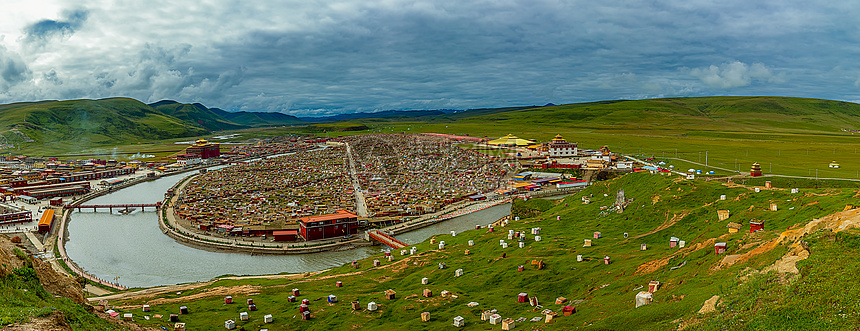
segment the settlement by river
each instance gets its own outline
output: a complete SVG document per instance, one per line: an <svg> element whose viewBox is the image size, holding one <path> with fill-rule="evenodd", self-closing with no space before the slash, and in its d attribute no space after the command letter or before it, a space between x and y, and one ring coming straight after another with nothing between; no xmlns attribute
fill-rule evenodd
<svg viewBox="0 0 860 331"><path fill-rule="evenodd" d="M290 247L318 245L318 239L343 239L358 234L361 227L402 222L420 215L435 213L450 205L480 199L500 187L507 171L492 157L456 146L444 138L426 135L377 134L339 138L328 142L325 149L301 150L291 154L237 165L204 173L177 187L174 193L179 195L169 203L177 220L168 220L185 236L202 245L213 243L221 249L230 249L224 244L251 245L264 248L261 253L289 253ZM288 248L280 251L265 249L270 247Z"/></svg>
<svg viewBox="0 0 860 331"><path fill-rule="evenodd" d="M353 214L363 205L368 217L362 217L362 226L368 226L379 220L402 220L422 214L449 212L452 204L497 189L506 171L490 157L455 147L441 138L412 135L375 135L343 138L329 144L324 149L292 148L292 154L212 169L189 180L177 190L178 195L170 210L175 209L180 233L214 242L272 243L273 235L263 239L262 235L275 230L296 229L303 218L339 211ZM66 246L69 256L86 271L102 279L111 279L126 286L148 286L207 280L222 274L259 274L307 272L325 269L365 257L381 249L377 247L296 255L252 255L234 252L213 252L191 248L178 243L159 230L158 215L151 212L137 212L127 215L84 212L75 212L68 227L69 240ZM510 213L510 205L503 204L397 236L407 244L419 242L434 234L474 229L475 225L486 225ZM149 202L160 200L163 194L186 178L182 176L172 176L141 184L89 201L94 204ZM286 244L280 247L307 245L300 237L298 243Z"/></svg>
<svg viewBox="0 0 860 331"><path fill-rule="evenodd" d="M322 270L370 256L385 247L376 246L344 251L337 251L295 255L251 255L243 253L215 252L185 246L166 236L159 230L157 213L150 211L136 211L128 215L84 211L72 213L72 220L68 225L68 240L66 247L69 257L83 269L99 278L114 281L132 287L143 287L209 280L220 275L232 274L237 275L299 273ZM398 239L409 244L419 243L433 235L472 229L477 225L486 225L510 213L510 204L504 204L442 222L414 231L397 235ZM181 180L184 176L170 176L137 185L91 200L91 204L145 203L159 200L168 189Z"/></svg>

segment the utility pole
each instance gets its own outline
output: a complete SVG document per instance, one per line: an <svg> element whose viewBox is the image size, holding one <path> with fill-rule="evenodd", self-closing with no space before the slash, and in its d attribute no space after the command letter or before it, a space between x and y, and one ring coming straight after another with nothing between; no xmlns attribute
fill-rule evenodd
<svg viewBox="0 0 860 331"><path fill-rule="evenodd" d="M706 151L705 160L705 164L707 167L708 163L708 151Z"/></svg>

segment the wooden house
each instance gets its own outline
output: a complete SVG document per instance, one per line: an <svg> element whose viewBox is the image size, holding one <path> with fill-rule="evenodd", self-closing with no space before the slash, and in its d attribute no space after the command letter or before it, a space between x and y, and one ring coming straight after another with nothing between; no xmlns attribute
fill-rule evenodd
<svg viewBox="0 0 860 331"><path fill-rule="evenodd" d="M393 289L389 289L384 292L385 297L389 300L393 300L395 299L396 291L392 290Z"/></svg>
<svg viewBox="0 0 860 331"><path fill-rule="evenodd" d="M562 312L564 316L569 316L575 313L576 313L576 308L572 306L565 306L562 308Z"/></svg>
<svg viewBox="0 0 860 331"><path fill-rule="evenodd" d="M659 288L660 284L660 282L658 281L650 281L648 285L648 292L650 293L654 293Z"/></svg>
<svg viewBox="0 0 860 331"><path fill-rule="evenodd" d="M502 321L502 330L513 330L515 327L515 320L512 319L512 318L508 318Z"/></svg>
<svg viewBox="0 0 860 331"><path fill-rule="evenodd" d="M742 227L742 225L734 222L730 222L725 226L728 228L728 232L731 233L737 233Z"/></svg>
<svg viewBox="0 0 860 331"><path fill-rule="evenodd" d="M749 221L750 227L750 233L752 233L764 229L764 225L765 221L761 220L751 220Z"/></svg>
<svg viewBox="0 0 860 331"><path fill-rule="evenodd" d="M649 304L653 301L653 294L645 291L641 291L636 295L635 300L635 308L641 307L641 306Z"/></svg>
<svg viewBox="0 0 860 331"><path fill-rule="evenodd" d="M715 255L717 255L725 253L727 248L727 243L725 242L720 242L722 243L717 243L714 245L715 251Z"/></svg>
<svg viewBox="0 0 860 331"><path fill-rule="evenodd" d="M458 327L463 327L465 324L464 318L461 316L455 316L453 320L453 326Z"/></svg>

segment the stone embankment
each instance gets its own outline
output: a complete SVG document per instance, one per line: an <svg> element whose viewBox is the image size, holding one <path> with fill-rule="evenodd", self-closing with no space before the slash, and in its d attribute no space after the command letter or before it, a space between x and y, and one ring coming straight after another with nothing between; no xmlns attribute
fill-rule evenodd
<svg viewBox="0 0 860 331"><path fill-rule="evenodd" d="M190 177L174 185L172 189L173 195L165 199L162 205L162 210L158 211L159 227L163 233L184 245L205 250L220 252L227 251L254 254L265 254L282 255L315 253L319 252L348 250L371 245L372 244L360 238L336 239L311 243L270 244L256 243L227 239L201 234L192 234L182 228L178 223L173 209L178 199L178 193L186 183L194 178Z"/></svg>

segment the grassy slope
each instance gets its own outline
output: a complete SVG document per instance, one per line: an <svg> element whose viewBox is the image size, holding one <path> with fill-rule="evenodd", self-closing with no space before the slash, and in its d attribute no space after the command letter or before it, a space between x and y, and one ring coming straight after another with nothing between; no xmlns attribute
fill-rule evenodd
<svg viewBox="0 0 860 331"><path fill-rule="evenodd" d="M36 146L58 151L75 151L95 146L120 142L132 142L200 135L206 133L205 129L187 124L174 117L168 116L136 100L125 98L114 98L99 100L81 100L35 103L12 109L0 110L0 130L6 137L15 136L7 131L12 128L16 128L36 142L25 146L32 147Z"/></svg>
<svg viewBox="0 0 860 331"><path fill-rule="evenodd" d="M36 273L31 264L27 263L23 267L15 269L9 274L0 276L0 325L27 322L30 317L45 317L56 311L61 311L69 325L75 330L116 330L117 326L99 318L89 312L83 307L64 297L56 297L45 290L42 286ZM27 258L25 254L19 253L20 257Z"/></svg>
<svg viewBox="0 0 860 331"><path fill-rule="evenodd" d="M376 132L433 132L482 136L493 138L510 133L544 142L559 133L571 141L578 142L581 148L595 149L607 144L613 151L665 158L675 157L704 164L706 159L711 166L747 172L753 162L761 163L765 172L797 176L812 176L827 177L860 179L860 154L856 151L857 139L852 133L839 131L842 127L853 129L860 127L860 105L826 100L774 97L710 97L706 98L677 98L628 101L622 100L544 107L518 107L474 110L404 121L393 119L361 119L332 125L367 125L369 130L351 131L347 134L362 134ZM106 137L91 132L82 135L85 144L64 143L43 145L20 152L61 153L79 152L97 141L116 143L113 137ZM317 126L232 131L247 137L300 133L335 136L343 133L320 133ZM0 120L4 123L20 122L2 108L33 108L31 103L0 106ZM706 170L715 170L678 160L676 166L686 169L691 167ZM831 169L826 166L833 159L842 164L841 169ZM246 125L258 125L260 120L255 117ZM233 116L247 116L251 113L229 113ZM119 148L134 151L135 145ZM219 110L209 109L218 115ZM6 132L7 137L15 136Z"/></svg>
<svg viewBox="0 0 860 331"><path fill-rule="evenodd" d="M728 242L730 255L745 252L778 235L780 229L841 210L847 202L855 202L853 190L823 189L809 190L809 194L791 195L785 190L770 190L756 193L744 188L730 188L712 181L678 181L668 177L638 173L599 183L583 192L565 199L536 218L523 219L497 231L471 230L455 236L441 235L435 239L446 241L447 247L441 252L427 242L416 245L420 254L407 259L394 252L395 262L384 262L381 268L371 267L371 259L384 259L378 255L360 262L361 274L297 282L278 280L222 280L209 287L231 286L247 284L261 286L259 294L251 296L261 311L251 313L251 321L238 323L247 328L263 327L262 314L273 313L276 323L265 326L271 330L307 329L314 330L357 328L372 330L438 329L447 327L455 315L465 316L468 329L485 329L491 326L479 320L480 310L496 308L503 317L530 317L540 316L529 305L516 303L516 293L524 292L537 296L545 307L558 311L561 307L552 303L557 296L586 301L575 304L580 312L572 317L562 317L550 325L523 323L518 328L526 329L536 326L549 330L582 327L600 330L618 330L634 325L641 329L675 329L679 320L693 318L703 302L714 294L734 296L749 290L737 279L745 267L760 269L772 263L790 248L783 245L743 263L721 270L713 270L723 257L714 255L708 239L723 236L720 240ZM188 305L193 313L181 318L193 328L213 328L247 310L243 304L223 305L221 296L153 306L153 313L165 314L176 311L178 305ZM731 220L741 223L753 218L767 220L767 231L751 235L743 232L727 235L724 222L715 221L718 208L732 210ZM672 235L687 241L688 246L705 243L703 248L668 259L667 264L649 273L636 273L640 265L670 256L678 250L667 247ZM529 234L525 248L500 249L498 241L506 238L507 230L527 231L532 227L542 227L543 241L535 242ZM303 297L312 300L313 322L296 319L298 304L287 302L288 290L295 287L302 289ZM655 304L633 309L634 294L651 280L659 280L664 284L655 295ZM625 213L600 216L600 207L610 204L621 187L633 201ZM370 300L381 304L380 310L352 312L348 305L351 300L359 300L364 308ZM676 215L689 213L672 226L640 238L634 237L651 231ZM721 321L732 317L719 315L697 327L708 329L721 327ZM583 239L590 238L595 230L604 234L590 249L582 247ZM357 272L348 265L326 272L323 277ZM820 319L816 312L792 310L799 318ZM547 270L537 270L527 262L539 258L547 263ZM397 290L398 300L385 300L381 292L387 289ZM443 289L459 295L458 299L441 298L437 295ZM829 299L810 290L806 302ZM330 294L338 295L341 303L330 305L323 298ZM419 313L431 311L432 321L420 323ZM435 295L430 299L419 297L423 288L430 288ZM593 195L591 205L579 204L581 195ZM765 209L771 201L779 204L780 212L770 212ZM856 298L846 298L845 306L860 304ZM454 269L464 268L464 277L454 277ZM603 256L611 256L613 263L607 266L602 263ZM167 325L162 321L140 322L145 325ZM421 277L429 277L431 285L420 285ZM199 289L181 294L193 295L210 289ZM481 305L472 309L465 305L472 300ZM334 287L335 280L344 281L344 288ZM446 262L448 269L437 269L438 262ZM638 249L642 242L650 246L646 252ZM587 261L576 262L576 254L582 254ZM794 282L805 282L809 274L804 274ZM247 295L233 295L237 301L244 301ZM522 273L515 270L521 263L527 267ZM669 268L685 262L685 267L675 270ZM726 194L729 200L719 201L719 194ZM143 300L116 304L144 304ZM476 246L466 246L467 240L475 240ZM463 255L463 249L471 249L471 255ZM631 238L623 239L622 232L628 232Z"/></svg>
<svg viewBox="0 0 860 331"><path fill-rule="evenodd" d="M860 179L860 155L856 149L858 137L849 132L841 132L841 128L860 129L860 104L814 99L774 97L710 97L705 98L680 98L598 102L523 109L503 112L489 112L476 116L469 111L438 119L443 121L388 123L364 122L375 132L433 132L495 138L511 133L526 138L547 141L557 134L562 134L567 140L579 143L580 148L596 149L607 144L613 151L662 158L675 157L704 164L707 157L708 165L746 172L753 162L759 162L766 173L815 177L817 168L819 177ZM843 166L839 169L831 169L826 166L833 159ZM691 168L689 163L678 161L678 167ZM705 171L711 168L696 167Z"/></svg>
<svg viewBox="0 0 860 331"><path fill-rule="evenodd" d="M292 125L303 124L304 122L296 117L280 113L272 112L226 112L222 111L222 116L228 120L251 127L259 127L283 125Z"/></svg>
<svg viewBox="0 0 860 331"><path fill-rule="evenodd" d="M205 128L211 131L232 130L246 128L246 126L242 125L226 120L216 112L211 110L200 104L185 104L169 101L162 101L149 105L167 115L172 116L189 123L196 123Z"/></svg>

